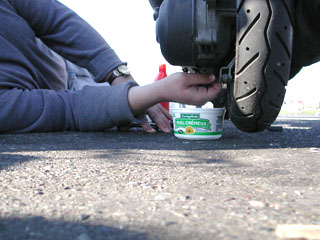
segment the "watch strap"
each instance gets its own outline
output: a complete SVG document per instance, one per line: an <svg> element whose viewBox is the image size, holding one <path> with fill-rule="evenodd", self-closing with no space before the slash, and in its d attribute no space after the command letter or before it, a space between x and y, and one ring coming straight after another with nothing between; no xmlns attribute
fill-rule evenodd
<svg viewBox="0 0 320 240"><path fill-rule="evenodd" d="M114 80L118 77L121 76L126 77L130 75L130 72L126 64L121 64L123 65L120 65L110 72L108 77L107 78L108 83L111 85Z"/></svg>

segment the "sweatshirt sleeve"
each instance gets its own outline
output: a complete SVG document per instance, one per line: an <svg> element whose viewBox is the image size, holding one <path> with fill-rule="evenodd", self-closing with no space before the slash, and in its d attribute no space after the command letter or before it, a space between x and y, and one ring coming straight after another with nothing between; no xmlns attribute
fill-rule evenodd
<svg viewBox="0 0 320 240"><path fill-rule="evenodd" d="M92 131L97 131L132 122L142 123L144 119L144 113L137 117L133 116L127 98L129 88L138 85L130 80L128 82L111 87L97 87L89 86L85 87L80 91L72 92L68 91L36 90L24 90L18 89L4 90L0 90L0 132L37 132L69 130Z"/></svg>
<svg viewBox="0 0 320 240"><path fill-rule="evenodd" d="M106 75L110 71L123 63L98 32L74 12L56 0L8 0L20 16L25 19L34 31L36 36L46 43L46 45L67 59L87 69L96 77L96 81L100 82Z"/></svg>

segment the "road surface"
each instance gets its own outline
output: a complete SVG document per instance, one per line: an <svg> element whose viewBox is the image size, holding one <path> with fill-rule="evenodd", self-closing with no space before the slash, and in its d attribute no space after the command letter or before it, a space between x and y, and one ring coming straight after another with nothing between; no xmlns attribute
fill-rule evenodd
<svg viewBox="0 0 320 240"><path fill-rule="evenodd" d="M116 239L144 240L185 239L207 240L218 239L278 239L275 234L275 229L278 224L320 224L320 120L278 120L273 126L283 126L283 132L265 131L261 133L250 134L241 132L227 121L221 139L212 141L190 141L180 140L169 134L160 133L149 135L138 129L127 132L108 131L83 133L75 132L19 134L10 134L0 135L0 240L23 239L73 239L77 240Z"/></svg>

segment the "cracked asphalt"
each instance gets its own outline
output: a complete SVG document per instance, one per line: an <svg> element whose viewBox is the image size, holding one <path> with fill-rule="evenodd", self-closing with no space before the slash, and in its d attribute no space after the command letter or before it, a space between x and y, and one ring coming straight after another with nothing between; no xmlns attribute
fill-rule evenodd
<svg viewBox="0 0 320 240"><path fill-rule="evenodd" d="M13 134L0 134L0 240L27 239L73 239L77 240L114 239L146 240L185 239L202 239L206 240L219 239L278 239L275 234L275 229L278 224L320 224L320 120L278 120L273 125L284 127L282 132L265 131L260 133L250 134L239 131L227 120L221 139L212 141L189 141L177 139L171 134L146 134L140 129L134 129L128 132L118 132L114 130L102 132L72 132Z"/></svg>

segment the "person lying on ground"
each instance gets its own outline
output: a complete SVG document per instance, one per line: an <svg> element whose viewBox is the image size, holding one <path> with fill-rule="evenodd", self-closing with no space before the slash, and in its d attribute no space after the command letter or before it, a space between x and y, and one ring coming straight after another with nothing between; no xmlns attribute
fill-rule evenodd
<svg viewBox="0 0 320 240"><path fill-rule="evenodd" d="M26 132L71 131L97 131L134 122L141 124L147 132L154 132L145 120L145 112L158 125L159 129L165 132L170 132L170 114L157 103L164 101L168 101L199 105L213 99L220 90L220 85L214 81L214 76L196 74L176 73L158 82L145 86L139 86L130 74L118 70L127 64L120 60L114 51L96 30L74 12L56 0L5 0L0 2L0 132Z"/></svg>

